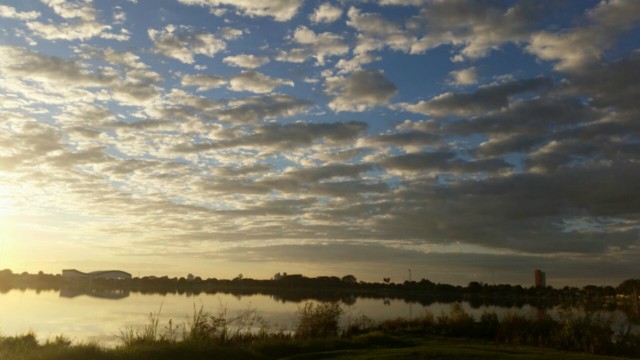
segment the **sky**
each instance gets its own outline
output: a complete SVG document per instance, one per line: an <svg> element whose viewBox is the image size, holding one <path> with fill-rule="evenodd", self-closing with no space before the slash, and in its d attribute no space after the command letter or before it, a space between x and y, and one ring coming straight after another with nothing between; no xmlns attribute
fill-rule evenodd
<svg viewBox="0 0 640 360"><path fill-rule="evenodd" d="M205 278L271 278L277 271L310 276L352 274L365 281L421 279L463 285L471 281L533 285L533 269L544 269L549 285L616 284L639 275L640 245L640 0L513 0L109 0L0 0L0 267L20 271L58 273L65 267L83 270L122 269L136 276L196 274Z"/></svg>

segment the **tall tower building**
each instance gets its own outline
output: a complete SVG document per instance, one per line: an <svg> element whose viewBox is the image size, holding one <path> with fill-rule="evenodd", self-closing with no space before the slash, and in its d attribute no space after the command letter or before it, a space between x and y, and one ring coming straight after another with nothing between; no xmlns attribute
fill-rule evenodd
<svg viewBox="0 0 640 360"><path fill-rule="evenodd" d="M537 269L534 271L534 275L535 287L542 288L546 287L546 273L540 270L541 269Z"/></svg>

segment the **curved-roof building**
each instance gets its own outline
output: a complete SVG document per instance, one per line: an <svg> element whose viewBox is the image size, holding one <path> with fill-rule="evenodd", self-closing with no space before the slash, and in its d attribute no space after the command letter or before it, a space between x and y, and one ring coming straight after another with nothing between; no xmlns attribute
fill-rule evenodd
<svg viewBox="0 0 640 360"><path fill-rule="evenodd" d="M62 272L62 276L68 278L76 278L99 279L131 279L132 275L126 272L118 270L112 270L94 271L89 273L85 273L74 269L63 269Z"/></svg>

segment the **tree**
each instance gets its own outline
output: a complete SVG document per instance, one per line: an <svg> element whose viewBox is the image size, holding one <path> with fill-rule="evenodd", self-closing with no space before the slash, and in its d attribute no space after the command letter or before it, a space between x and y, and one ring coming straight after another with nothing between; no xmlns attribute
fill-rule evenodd
<svg viewBox="0 0 640 360"><path fill-rule="evenodd" d="M616 289L616 290L618 294L622 294L631 295L635 293L640 293L640 279L630 279L623 281Z"/></svg>
<svg viewBox="0 0 640 360"><path fill-rule="evenodd" d="M348 274L350 275L346 275L341 278L341 281L345 283L352 284L357 284L357 280L355 276Z"/></svg>

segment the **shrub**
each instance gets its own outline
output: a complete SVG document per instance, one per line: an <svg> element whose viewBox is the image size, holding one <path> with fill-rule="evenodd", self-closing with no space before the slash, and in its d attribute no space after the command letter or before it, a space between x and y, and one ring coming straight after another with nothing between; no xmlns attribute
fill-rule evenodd
<svg viewBox="0 0 640 360"><path fill-rule="evenodd" d="M370 318L364 315L361 315L354 318L349 318L348 321L345 333L346 336L350 336L355 335L362 334L370 331L375 325L374 321Z"/></svg>
<svg viewBox="0 0 640 360"><path fill-rule="evenodd" d="M470 314L466 313L460 303L453 303L448 314L442 312L437 321L437 327L442 335L453 336L469 336L473 334L474 323L474 319Z"/></svg>
<svg viewBox="0 0 640 360"><path fill-rule="evenodd" d="M220 344L231 343L245 343L260 338L264 338L270 336L269 323L253 309L249 309L232 318L228 318L226 309L222 309L216 314L212 314L204 311L202 307L198 310L194 309L194 313L188 329L185 334L185 340L197 342L211 342Z"/></svg>
<svg viewBox="0 0 640 360"><path fill-rule="evenodd" d="M498 326L496 339L499 341L516 345L522 345L529 344L527 340L529 337L528 330L532 322L526 316L512 312L508 312L503 317Z"/></svg>
<svg viewBox="0 0 640 360"><path fill-rule="evenodd" d="M339 335L339 320L343 310L338 303L328 302L315 304L308 302L298 308L295 335L299 338L334 337Z"/></svg>
<svg viewBox="0 0 640 360"><path fill-rule="evenodd" d="M478 325L478 329L477 334L481 337L491 339L496 339L499 325L499 321L498 316L494 311L488 312L490 311L484 311L480 318L480 322Z"/></svg>
<svg viewBox="0 0 640 360"><path fill-rule="evenodd" d="M38 347L38 342L36 336L34 332L30 331L31 332L21 335L6 337L0 337L0 346L3 350L14 351L24 351L33 349Z"/></svg>
<svg viewBox="0 0 640 360"><path fill-rule="evenodd" d="M120 339L125 346L130 346L144 344L151 344L160 340L158 329L160 312L161 308L158 312L149 314L149 323L142 328L128 327L120 331L121 332Z"/></svg>
<svg viewBox="0 0 640 360"><path fill-rule="evenodd" d="M553 336L554 345L563 349L602 354L607 353L611 353L613 346L613 337L614 333L612 329L613 319L610 315L605 315L601 313L596 313L583 310L576 311L570 308L560 308L559 313L560 319L559 326Z"/></svg>

